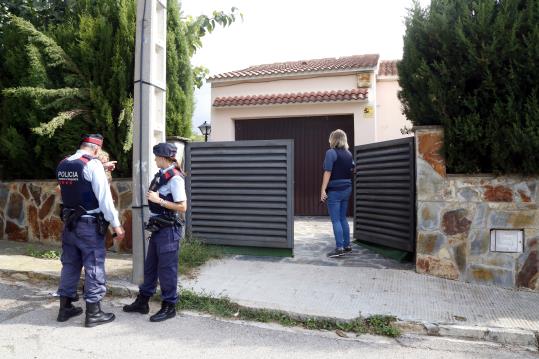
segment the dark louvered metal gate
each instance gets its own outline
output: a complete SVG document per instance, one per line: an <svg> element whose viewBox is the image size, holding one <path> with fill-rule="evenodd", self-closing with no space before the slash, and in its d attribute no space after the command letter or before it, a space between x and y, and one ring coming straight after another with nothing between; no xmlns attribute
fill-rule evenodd
<svg viewBox="0 0 539 359"><path fill-rule="evenodd" d="M250 141L191 143L186 147L186 180L188 199L187 228L193 235L207 243L214 244L282 248L293 249L294 215L294 154L292 140L262 140Z"/></svg>
<svg viewBox="0 0 539 359"><path fill-rule="evenodd" d="M415 156L414 137L357 146L353 149L356 165L355 190L354 238L363 241L411 252L415 252Z"/></svg>

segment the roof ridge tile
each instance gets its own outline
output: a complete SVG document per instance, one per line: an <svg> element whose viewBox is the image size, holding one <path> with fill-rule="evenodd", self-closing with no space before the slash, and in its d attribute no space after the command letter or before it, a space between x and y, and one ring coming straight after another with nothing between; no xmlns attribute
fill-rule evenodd
<svg viewBox="0 0 539 359"><path fill-rule="evenodd" d="M334 58L326 58L306 60L284 62L256 65L248 67L243 69L217 74L210 77L208 81L223 79L227 79L251 77L262 77L274 74L297 74L307 72L315 72L332 71L348 69L373 68L377 67L379 58L379 54L367 54L363 55L356 55Z"/></svg>

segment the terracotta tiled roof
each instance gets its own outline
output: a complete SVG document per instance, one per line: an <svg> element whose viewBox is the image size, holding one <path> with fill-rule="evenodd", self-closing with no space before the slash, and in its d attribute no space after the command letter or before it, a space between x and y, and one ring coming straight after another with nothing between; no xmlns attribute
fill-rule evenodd
<svg viewBox="0 0 539 359"><path fill-rule="evenodd" d="M213 81L251 77L262 77L289 74L299 74L307 72L330 72L334 71L347 70L371 68L375 68L378 64L379 54L368 54L366 55L359 55L336 58L330 58L307 60L296 61L268 64L252 66L241 70L223 73L215 75L209 78L208 81Z"/></svg>
<svg viewBox="0 0 539 359"><path fill-rule="evenodd" d="M398 73L397 64L400 60L381 60L380 63L379 67L378 76L398 76Z"/></svg>
<svg viewBox="0 0 539 359"><path fill-rule="evenodd" d="M212 106L216 107L266 105L282 104L301 103L326 102L345 101L351 101L364 100L368 98L368 89L362 88L357 89L332 91L295 93L275 94L247 96L219 97L215 98Z"/></svg>

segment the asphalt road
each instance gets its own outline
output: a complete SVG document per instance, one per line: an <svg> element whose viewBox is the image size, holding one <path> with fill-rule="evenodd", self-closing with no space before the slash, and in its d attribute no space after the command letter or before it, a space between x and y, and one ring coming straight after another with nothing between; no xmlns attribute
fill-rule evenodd
<svg viewBox="0 0 539 359"><path fill-rule="evenodd" d="M184 313L171 320L160 323L150 323L147 315L126 314L121 311L121 306L130 300L106 298L104 308L112 311L118 316L115 322L95 328L83 328L84 314L64 323L55 322L59 303L51 294L55 288L47 287L42 283L17 282L10 279L0 278L0 358L145 358L150 357L162 359L177 358L232 358L236 359L289 358L327 359L342 358L427 358L431 359L442 358L498 358L538 359L538 353L496 344L416 336L404 336L396 340L383 337L369 336L342 338L331 332L310 331L297 328L285 328L275 325L236 321L226 321L192 313ZM156 304L151 313L157 310Z"/></svg>

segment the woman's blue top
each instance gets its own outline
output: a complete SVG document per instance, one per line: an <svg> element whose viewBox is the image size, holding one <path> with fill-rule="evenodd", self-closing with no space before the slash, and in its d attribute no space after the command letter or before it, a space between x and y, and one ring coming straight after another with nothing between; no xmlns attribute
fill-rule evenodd
<svg viewBox="0 0 539 359"><path fill-rule="evenodd" d="M352 154L348 150L344 149L335 148L327 150L324 161L323 166L324 171L331 172L330 180L327 187L327 191L340 191L346 189L352 185L352 176L354 165Z"/></svg>

